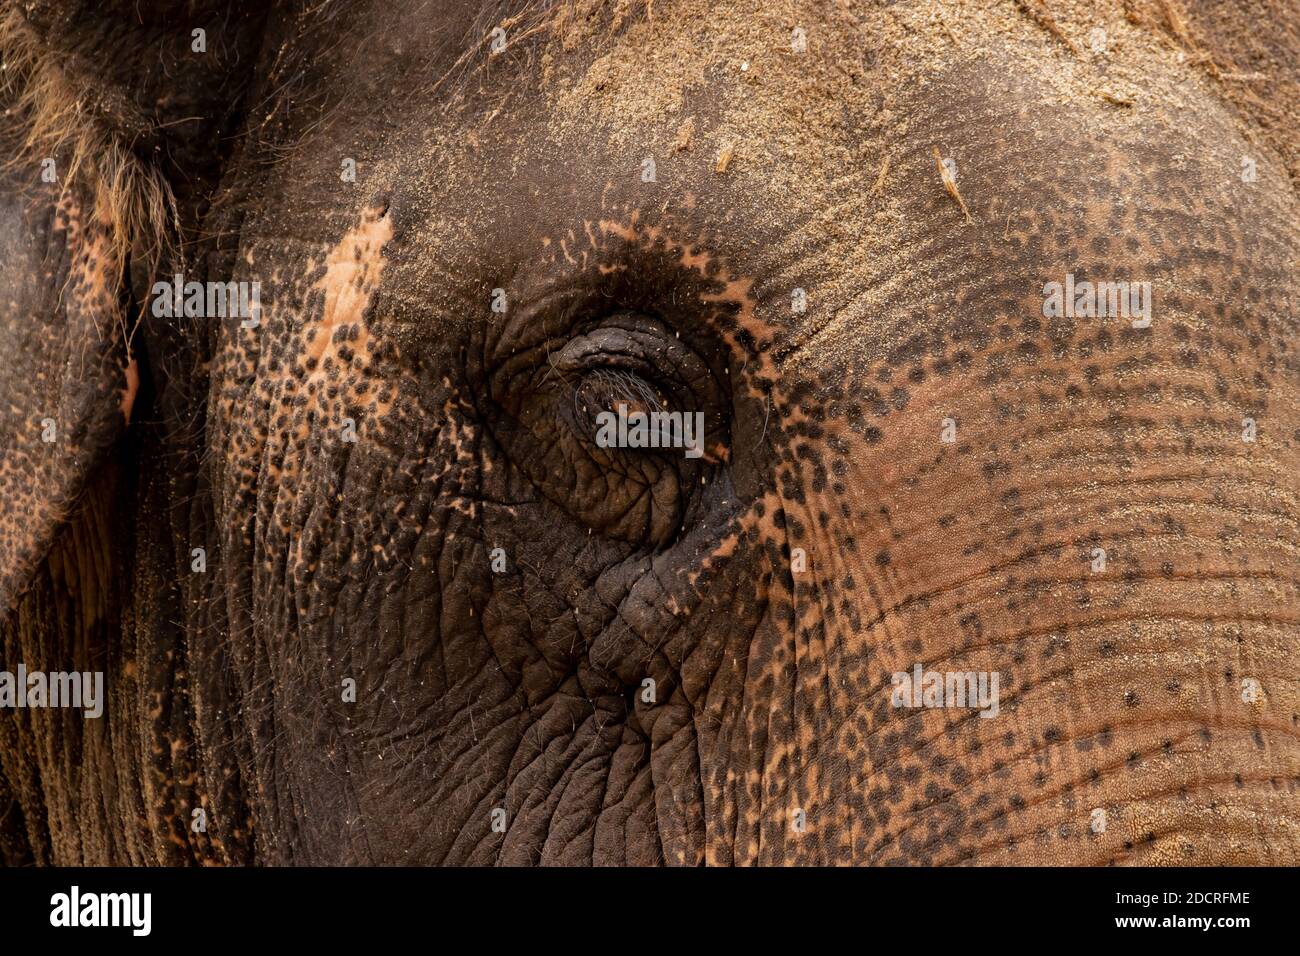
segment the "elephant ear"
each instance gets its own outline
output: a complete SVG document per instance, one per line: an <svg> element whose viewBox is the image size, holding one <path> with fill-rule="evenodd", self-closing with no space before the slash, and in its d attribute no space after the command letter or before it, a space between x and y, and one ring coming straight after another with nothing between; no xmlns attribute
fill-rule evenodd
<svg viewBox="0 0 1300 956"><path fill-rule="evenodd" d="M182 265L175 256L220 172L220 157L211 144L223 140L235 118L231 109L252 65L266 11L249 15L243 3L189 0L31 0L0 12L0 255L0 527L0 618L7 615L73 510L95 467L130 422L139 381L147 362L135 336L152 276Z"/></svg>
<svg viewBox="0 0 1300 956"><path fill-rule="evenodd" d="M0 203L0 347L0 565L0 612L8 610L70 512L92 469L129 419L137 378L128 354L121 289L123 252L112 245L111 232L73 191L57 197L48 190L5 190Z"/></svg>

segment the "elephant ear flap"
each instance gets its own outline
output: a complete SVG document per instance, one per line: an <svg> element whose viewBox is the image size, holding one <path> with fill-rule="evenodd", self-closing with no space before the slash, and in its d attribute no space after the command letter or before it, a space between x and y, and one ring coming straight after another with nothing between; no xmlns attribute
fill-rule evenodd
<svg viewBox="0 0 1300 956"><path fill-rule="evenodd" d="M93 472L129 423L140 377L131 344L151 276L175 260L178 212L169 179L149 156L189 153L165 140L167 132L185 128L175 119L197 104L166 92L184 70L198 71L195 88L227 93L220 84L197 82L224 73L240 49L219 57L188 57L189 46L172 42L176 23L194 16L218 22L230 5L216 0L188 3L117 0L43 0L39 3L10 4L0 15L0 211L0 619L7 617L76 506ZM98 46L111 36L117 56Z"/></svg>
<svg viewBox="0 0 1300 956"><path fill-rule="evenodd" d="M97 464L129 421L139 378L130 343L156 275L183 271L182 239L221 173L217 144L234 128L268 20L280 5L266 0L37 0L0 6L0 274L0 619L6 616L69 517Z"/></svg>
<svg viewBox="0 0 1300 956"><path fill-rule="evenodd" d="M0 184L0 344L0 617L7 616L61 527L70 516L89 475L129 421L138 380L135 363L128 358L126 297L122 292L124 252L112 242L112 229L69 192L60 196L47 190L15 190L10 182Z"/></svg>

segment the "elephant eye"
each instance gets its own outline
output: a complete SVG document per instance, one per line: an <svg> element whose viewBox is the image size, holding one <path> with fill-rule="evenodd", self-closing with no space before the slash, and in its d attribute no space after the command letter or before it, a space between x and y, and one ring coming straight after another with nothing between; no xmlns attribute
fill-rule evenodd
<svg viewBox="0 0 1300 956"><path fill-rule="evenodd" d="M493 375L492 392L506 415L496 435L516 467L547 497L590 528L608 537L656 547L665 546L687 526L691 509L726 458L729 416L725 395L705 362L661 322L641 314L617 313L538 347L530 369L519 367L530 359L516 356L513 367Z"/></svg>

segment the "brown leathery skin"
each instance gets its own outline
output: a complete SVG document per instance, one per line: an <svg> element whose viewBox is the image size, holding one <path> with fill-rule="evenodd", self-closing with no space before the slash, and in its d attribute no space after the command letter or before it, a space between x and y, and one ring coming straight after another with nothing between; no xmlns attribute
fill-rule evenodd
<svg viewBox="0 0 1300 956"><path fill-rule="evenodd" d="M42 556L54 529L67 519L89 469L117 435L122 425L121 396L126 386L124 332L116 302L116 281L122 265L110 251L102 224L92 219L78 195L39 186L39 197L29 205L23 195L6 194L5 229L0 234L6 267L1 298L4 350L15 371L0 383L0 403L5 411L0 434L0 492L7 505L0 517L0 600L8 610L16 594Z"/></svg>
<svg viewBox="0 0 1300 956"><path fill-rule="evenodd" d="M391 31L311 64L318 110L253 95L282 124L229 160L204 234L210 276L262 283L262 325L215 319L199 331L144 324L145 364L128 451L108 462L93 502L128 500L149 516L110 557L131 572L95 619L117 620L112 734L139 743L140 782L82 782L111 796L99 821L6 776L40 861L524 864L1095 864L1297 863L1300 397L1297 315L1300 204L1286 162L1177 47L1104 5L1115 54L1083 61L1007 5L962 4L944 28L922 3L850 12L837 4L775 4L744 20L727 3L656 2L652 18L590 5L477 69L434 83L464 48L465 23L450 14L442 32ZM704 412L710 453L702 460L595 447L578 407L592 356L660 378L668 402ZM1043 285L1067 275L1152 283L1151 327L1118 318L1044 318ZM891 707L891 674L924 668L1000 674L1000 713ZM51 640L38 603L72 602L49 569L5 642ZM935 151L954 160L968 222L936 170ZM120 844L98 835L126 816L141 833ZM789 52L790 25L808 25L809 52ZM1086 51L1086 30L1069 5L1060 16ZM189 574L190 548L206 548L209 572ZM208 834L187 826L198 804L210 808ZM426 15L414 4L391 14L406 26ZM341 158L357 159L357 182L340 180ZM27 729L5 739L17 751L39 736ZM1257 159L1258 180L1242 180L1242 156Z"/></svg>

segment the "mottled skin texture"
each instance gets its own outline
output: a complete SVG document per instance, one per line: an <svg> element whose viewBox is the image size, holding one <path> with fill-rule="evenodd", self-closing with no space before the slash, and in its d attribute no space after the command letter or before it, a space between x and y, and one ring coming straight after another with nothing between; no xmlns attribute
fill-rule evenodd
<svg viewBox="0 0 1300 956"><path fill-rule="evenodd" d="M781 46L793 21L811 25L817 67L754 50L754 80L743 80L727 45L727 12L659 0L652 23L598 21L599 44L544 41L527 56L435 85L483 31L475 11L396 5L387 30L344 52L324 43L378 17L358 6L301 40L323 44L294 75L308 102L276 100L282 22L273 16L247 106L252 135L231 147L190 268L211 277L262 281L263 323L146 321L138 330L142 380L130 428L119 438L125 360L110 335L86 340L121 360L92 376L113 414L90 420L90 437L44 467L28 419L68 387L15 372L0 381L26 418L5 422L3 568L22 568L25 586L4 629L4 660L107 670L111 696L100 724L63 714L0 714L0 797L11 802L2 848L9 860L180 863L1295 863L1300 861L1300 551L1300 366L1297 315L1300 206L1283 159L1246 141L1243 122L1192 78L1196 123L1156 106L1138 123L1106 100L1056 101L1011 49L916 65L926 84L849 71L831 123L813 88L868 42L872 19L813 4L756 22ZM560 87L622 44L651 44L654 29L713 32L726 55L699 43L686 110L642 123L637 107L566 124ZM678 407L706 413L707 457L598 448L579 408L585 377L600 367L637 371ZM1154 283L1154 323L1042 317L1042 284L1070 273ZM1001 673L1001 714L890 708L890 673L925 667ZM43 468L64 499L88 485L83 507L61 536L14 517ZM41 296L34 268L6 276L6 336ZM662 78L650 67L633 79L609 68L601 102L640 103ZM76 245L7 203L5 243ZM968 225L936 173L934 145L957 157ZM71 334L54 331L18 365L53 372ZM1258 189L1239 180L1242 152L1260 155ZM738 109L730 96L745 81L769 91ZM716 172L716 148L739 139L734 167ZM783 177L813 177L825 158L834 172L808 191ZM527 80L539 57L557 71L550 86ZM697 123L693 148L675 148L686 113ZM642 156L657 157L657 183L641 181ZM340 158L357 159L357 182L340 181ZM1263 697L1242 702L1244 677L1260 681ZM207 573L189 571L194 547L206 549ZM957 442L939 441L944 417L957 420ZM1240 440L1245 416L1258 421L1258 441ZM793 288L808 291L808 311L791 310ZM1107 570L1091 571L1092 548L1106 548ZM208 832L187 826L202 805Z"/></svg>

